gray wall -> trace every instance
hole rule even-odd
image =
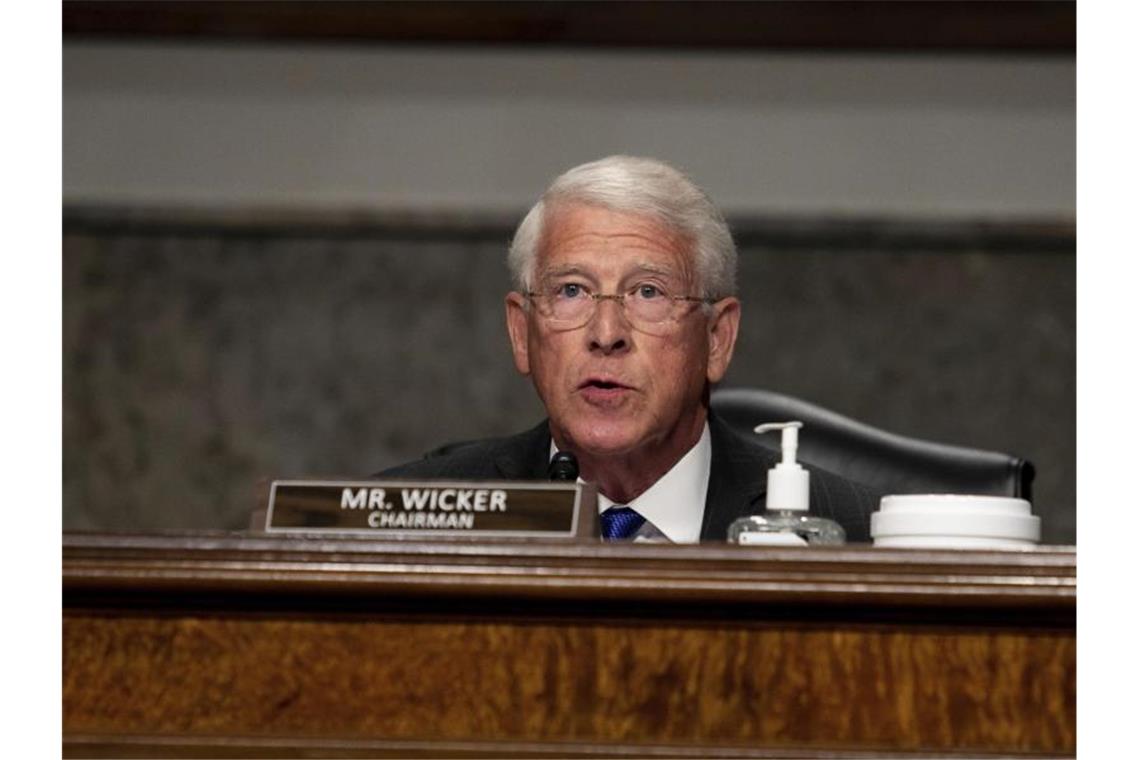
[[[617,152],[657,156],[690,171],[727,213],[963,218],[1075,218],[1075,61],[1070,57],[643,52],[419,48],[356,48],[70,44],[64,44],[64,196],[68,202],[178,206],[364,209],[513,213],[529,205],[551,177],[575,164]]]

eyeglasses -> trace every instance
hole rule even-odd
[[[621,293],[611,294],[590,293],[586,286],[576,283],[554,283],[541,287],[539,292],[529,291],[524,294],[535,303],[539,315],[555,330],[572,330],[582,327],[593,318],[600,300],[613,300],[621,307],[626,318],[633,327],[650,334],[666,332],[691,303],[715,303],[715,299],[686,295],[671,295],[659,284],[640,283]]]

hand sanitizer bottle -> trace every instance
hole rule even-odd
[[[840,545],[845,543],[845,530],[835,521],[809,515],[809,473],[795,461],[798,444],[798,432],[802,425],[800,421],[759,425],[754,431],[759,434],[781,429],[782,461],[769,470],[767,484],[767,510],[760,515],[739,518],[730,525],[727,538],[729,543],[790,546],[807,545]]]

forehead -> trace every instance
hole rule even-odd
[[[547,218],[539,251],[538,266],[540,273],[563,268],[582,269],[600,273],[615,272],[619,274],[642,267],[668,271],[688,279],[693,267],[690,240],[650,215],[612,210],[596,206],[575,204],[561,206],[551,210]]]

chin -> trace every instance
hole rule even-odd
[[[582,420],[563,428],[572,445],[581,453],[588,453],[594,455],[620,455],[636,448],[644,440],[641,431],[633,429],[628,423],[620,423],[612,421],[599,421],[589,422]]]

